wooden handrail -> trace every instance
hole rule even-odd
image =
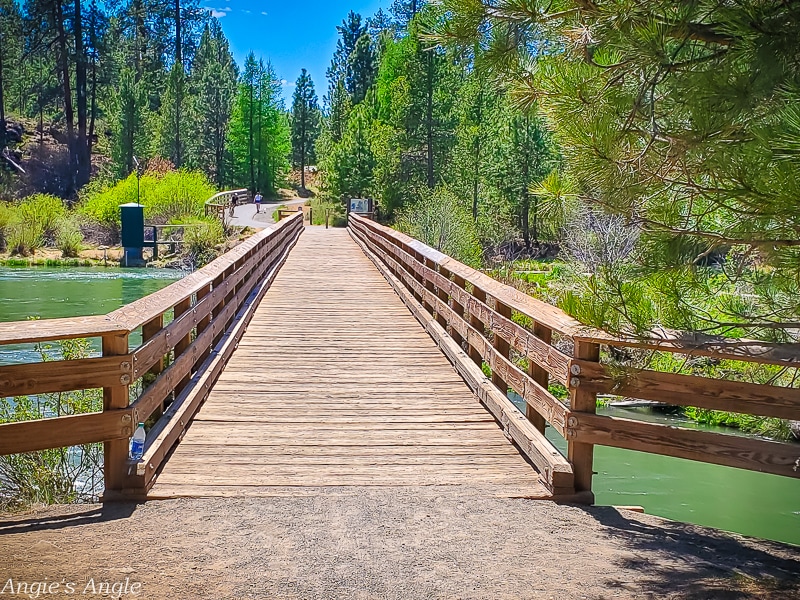
[[[0,424],[0,455],[85,443],[105,442],[104,472],[107,498],[122,495],[142,496],[146,492],[161,461],[182,433],[221,370],[258,303],[302,231],[302,215],[298,214],[254,235],[208,265],[165,288],[104,316],[0,323],[0,344],[33,343],[82,337],[103,339],[103,357],[0,366],[0,396],[7,396],[103,388],[103,412],[12,423]],[[157,421],[148,434],[146,461],[129,461],[126,446],[136,424],[152,417]],[[154,378],[131,404],[128,387],[148,373]],[[128,335],[141,326],[144,342],[131,352],[128,347]],[[164,315],[175,317],[165,326]],[[164,369],[165,359],[171,357],[172,363]]]
[[[800,477],[800,445],[763,440],[595,415],[597,393],[622,393],[627,397],[794,420],[800,419],[800,390],[772,385],[748,383],[606,365],[600,362],[600,345],[638,346],[657,350],[787,366],[798,362],[795,345],[780,346],[747,340],[711,341],[709,346],[686,341],[675,334],[644,340],[622,337],[581,325],[558,308],[529,297],[401,233],[351,213],[349,223],[350,232],[442,348],[433,320],[450,341],[465,346],[466,353],[448,355],[461,373],[467,356],[474,364],[490,366],[493,386],[504,395],[509,387],[526,401],[528,419],[540,433],[546,421],[567,440],[575,494],[590,497],[594,444],[600,444],[708,462],[793,477]],[[550,377],[566,386],[570,397],[568,405],[552,395],[547,386]],[[552,346],[553,331],[572,341],[572,356]],[[529,329],[514,321],[513,312],[526,316],[533,323]],[[552,479],[552,470],[543,481],[553,490],[564,487]],[[512,353],[528,360],[528,370],[518,367]],[[499,421],[506,419],[505,408],[499,413],[487,404]],[[531,443],[542,441],[527,431]],[[470,384],[482,400],[478,385]],[[542,455],[532,459],[539,467]]]
[[[222,213],[228,206],[228,198],[234,195],[240,195],[245,198],[249,198],[249,190],[242,188],[244,189],[230,190],[223,191],[214,195],[204,203],[204,209],[206,217],[213,208],[218,213]]]

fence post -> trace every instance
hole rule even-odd
[[[576,492],[591,492],[593,469],[593,445],[589,444],[576,442],[568,439],[568,460],[573,466]],[[571,375],[570,386],[570,410],[573,412],[596,413],[596,393],[580,387],[578,378]],[[574,358],[583,360],[599,362],[599,354],[600,346],[596,343],[574,340]]]
[[[129,439],[117,439],[104,442],[104,483],[106,492],[111,491],[120,492],[125,488],[128,475],[127,466],[129,451]],[[129,404],[129,387],[132,377],[128,374],[122,374],[118,385],[103,388],[103,411],[123,408],[127,408]],[[128,334],[102,336],[102,356],[119,356],[128,354]],[[127,427],[127,436],[132,436],[136,423],[130,422]]]
[[[142,325],[142,340],[143,344],[157,335],[163,328],[163,314],[162,314]],[[164,370],[164,357],[162,356],[146,373],[157,376]],[[162,402],[161,407],[154,413],[156,420],[163,414],[164,406],[164,402]],[[146,389],[147,385],[143,385],[142,390]]]
[[[510,345],[505,339],[501,337],[497,331],[493,331],[493,346],[496,353],[507,359],[510,359]],[[495,311],[502,316],[511,319],[512,313],[511,308],[495,298]],[[507,383],[493,370],[492,375],[492,381],[496,386],[500,388],[504,395],[506,395],[509,387]]]
[[[485,325],[470,309],[469,318],[469,323],[473,328],[477,330],[480,335],[484,335],[485,331]],[[481,368],[483,364],[483,357],[480,350],[475,347],[470,342],[469,347],[469,357]],[[473,285],[473,290],[471,295],[476,299],[484,303],[486,302],[486,295],[485,291]]]
[[[549,375],[548,371],[537,364],[534,360],[528,357],[528,373],[534,381],[541,385],[546,390],[549,384]],[[545,418],[536,411],[530,404],[526,404],[526,415],[529,420],[540,432],[544,433],[546,425]],[[534,320],[533,329],[533,334],[544,342],[550,344],[552,340],[552,329]]]
[[[176,360],[191,346],[191,332],[176,343],[174,350],[174,359]],[[174,310],[174,318],[176,319],[191,309],[193,300],[189,297],[175,305]],[[175,387],[175,398],[188,384],[191,378],[191,370]]]
[[[452,302],[452,307],[455,314],[464,319],[465,309],[463,305],[459,303],[455,296],[451,296]],[[451,335],[458,346],[463,348],[463,339],[460,333],[451,326]],[[465,282],[464,278],[458,275],[453,275],[453,283],[462,290],[465,289]]]

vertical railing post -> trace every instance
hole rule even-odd
[[[128,474],[127,465],[129,450],[129,439],[117,439],[104,442],[104,482],[106,491],[120,492],[125,488]],[[132,377],[128,374],[122,374],[118,385],[103,388],[103,411],[126,408],[129,404],[129,387]],[[110,335],[102,337],[102,350],[103,356],[123,356],[128,354],[128,333],[120,335]],[[128,424],[128,436],[132,435],[136,424],[132,422]]]
[[[209,311],[207,315],[199,320],[196,328],[198,336],[209,327],[211,320],[211,311]],[[209,355],[210,353],[210,345],[201,350],[194,364],[193,370],[196,370]],[[210,294],[212,290],[211,285],[209,284],[200,288],[197,292],[196,296],[198,302]]]
[[[145,343],[157,335],[163,328],[164,321],[162,314],[143,324],[142,329],[142,342]],[[157,377],[164,369],[164,358],[162,355],[156,362],[146,373]],[[162,406],[153,413],[153,417],[157,420],[163,413],[164,407],[162,402]],[[147,387],[144,384],[142,391]]]
[[[217,303],[212,312],[213,319],[218,319],[224,309],[226,303],[226,299],[222,297]],[[219,289],[223,284],[225,277],[224,271],[218,275],[213,281],[213,286],[214,290]],[[224,334],[224,327],[223,330],[217,332],[213,339],[211,346],[212,348],[216,346]]]
[[[568,440],[568,459],[573,467],[576,492],[591,492],[593,469],[593,445]],[[575,412],[596,413],[596,393],[580,387],[579,380],[570,380],[570,410]],[[574,341],[574,358],[588,361],[599,362],[599,344],[577,340]]]
[[[452,308],[456,315],[463,318],[465,313],[465,306],[458,302],[456,296],[451,296],[452,302]],[[456,343],[462,348],[463,339],[460,333],[451,327],[451,331],[450,333]],[[465,281],[463,277],[454,274],[453,278],[453,282],[458,288],[464,289],[465,285]]]
[[[191,346],[191,331],[176,343],[174,350],[174,358],[176,359],[186,351]],[[174,308],[174,318],[176,319],[191,309],[192,304],[191,296],[176,304]],[[191,372],[190,370],[175,387],[175,397],[188,385],[191,378]]]
[[[485,330],[485,324],[470,309],[469,320],[470,325],[483,335]],[[469,346],[469,356],[478,366],[482,366],[483,362],[483,357],[479,349],[470,343]],[[473,286],[472,296],[476,299],[482,302],[486,303],[486,293],[480,288]]]
[[[510,358],[510,345],[505,339],[501,337],[497,331],[493,331],[493,346],[496,353],[508,359]],[[512,314],[511,308],[495,298],[495,311],[500,315],[509,319],[511,318]],[[508,384],[497,373],[492,372],[492,381],[496,386],[500,388],[504,395],[508,390]]]
[[[447,329],[448,335],[452,337],[452,327],[448,327],[448,321],[446,316],[441,314],[437,314],[437,318],[441,326]],[[446,306],[449,301],[449,291],[446,289],[438,288],[437,296]],[[445,267],[439,266],[439,274],[445,279],[450,280],[451,274]]]
[[[528,373],[534,381],[541,385],[544,389],[548,389],[549,381],[549,372],[536,363],[532,358],[528,357]],[[546,421],[544,417],[538,413],[532,405],[526,403],[526,415],[528,419],[540,432],[544,433],[546,425]],[[552,330],[538,322],[534,322],[533,327],[533,334],[544,342],[550,344],[552,340]]]
[[[432,292],[435,290],[432,282],[429,282],[423,273],[418,274],[415,270],[416,279],[421,283],[423,287]],[[427,300],[426,296],[422,296],[422,304],[425,310],[432,315],[434,311],[433,307]],[[414,251],[413,254],[417,261],[423,265],[427,265],[426,259],[418,252]]]

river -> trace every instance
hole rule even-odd
[[[593,487],[598,505],[642,505],[648,513],[673,519],[800,545],[800,480],[781,477],[668,457],[598,446],[595,450],[595,475]],[[171,270],[95,268],[78,269],[24,268],[0,268],[0,321],[22,320],[32,316],[47,318],[104,314],[160,289],[180,278],[181,273]],[[599,413],[667,423],[731,433],[730,429],[701,426],[675,417],[637,409],[604,408]],[[0,347],[0,365],[39,359],[38,353],[30,345]],[[566,452],[566,442],[549,427],[547,436],[562,452]],[[140,341],[132,335],[132,347]]]

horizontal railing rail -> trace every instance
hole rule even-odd
[[[204,205],[205,215],[214,214],[220,217],[224,216],[224,211],[228,209],[230,205],[230,200],[233,195],[236,195],[239,203],[249,202],[250,196],[249,190],[245,189],[239,189],[235,190],[228,190],[217,193],[206,201]]]
[[[800,444],[703,431],[596,414],[597,393],[769,417],[800,420],[800,389],[630,368],[601,363],[601,345],[637,347],[660,351],[785,366],[800,365],[800,350],[793,345],[768,344],[749,340],[724,340],[699,336],[685,337],[662,330],[651,338],[620,337],[583,325],[558,308],[528,296],[403,234],[351,213],[349,223],[351,234],[375,263],[509,434],[537,467],[554,495],[574,493],[590,497],[594,445],[611,446],[800,478]],[[542,436],[547,422],[567,441],[567,470],[553,453],[554,447]],[[528,426],[520,426],[521,414],[505,396],[509,388],[525,400]],[[550,382],[562,383],[568,391],[569,401],[565,403],[548,390]],[[571,353],[555,347],[554,336],[570,341]],[[492,370],[490,380],[474,370],[485,364]],[[520,325],[516,316],[524,316],[530,325]]]
[[[0,366],[0,397],[40,394],[101,388],[103,392],[103,412],[98,412],[0,424],[0,454],[10,454],[97,442],[105,443],[104,460],[105,496],[144,494],[152,484],[162,462],[172,446],[180,438],[227,361],[248,324],[261,297],[266,292],[303,229],[301,214],[294,216],[256,234],[206,266],[159,291],[103,316],[0,323],[0,345],[47,342],[80,338],[102,338],[102,356],[73,360],[50,360],[43,362]],[[143,460],[131,461],[128,457],[128,442],[138,421],[153,423],[148,433]],[[130,350],[129,335],[141,328],[142,344]],[[130,387],[141,381],[141,393],[131,402]]]

